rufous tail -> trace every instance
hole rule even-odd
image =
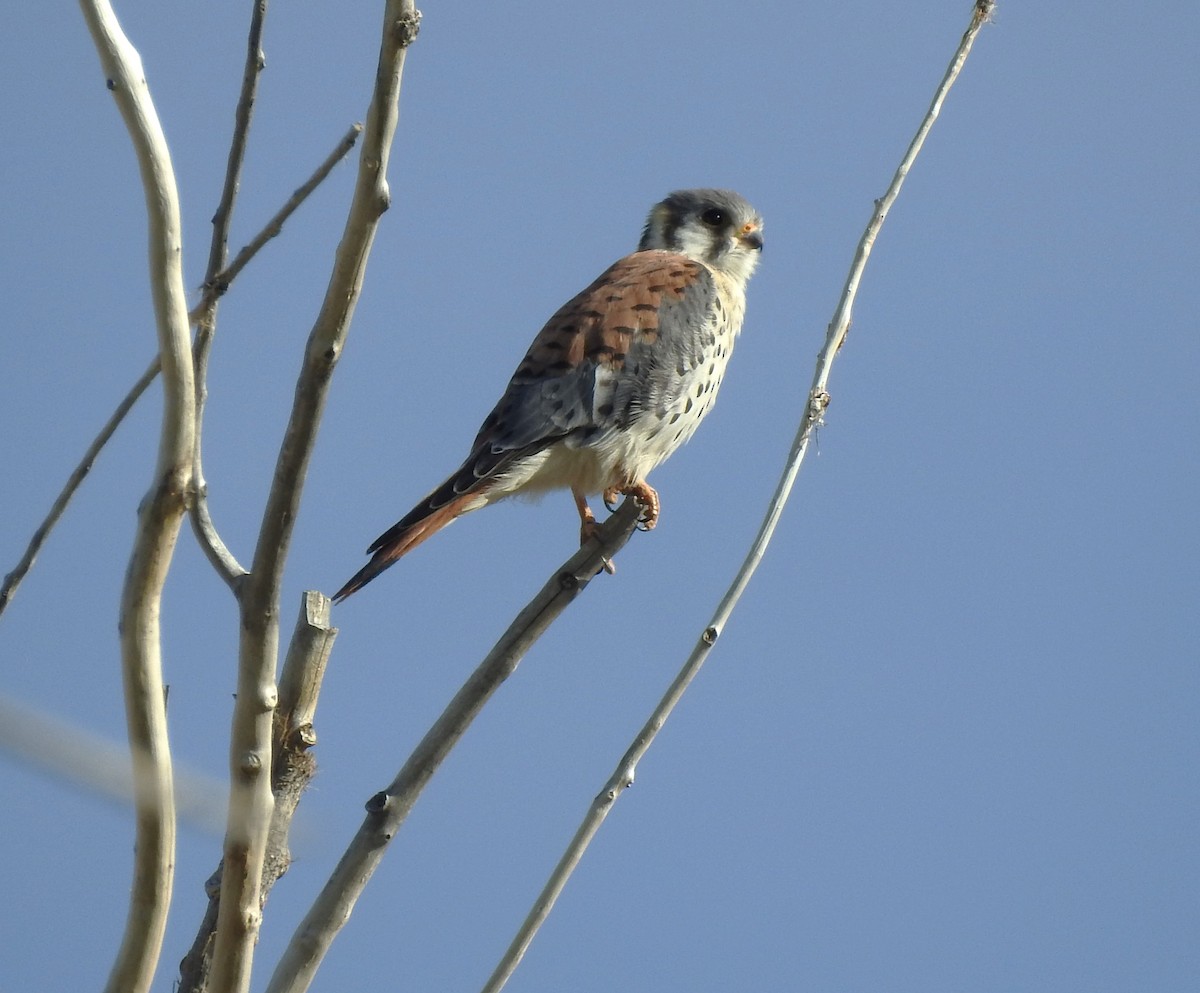
[[[420,506],[377,539],[368,550],[372,557],[333,597],[333,602],[340,602],[363,587],[392,565],[404,555],[463,514],[477,506],[477,498],[474,494],[462,496],[436,509],[422,515],[425,505]]]

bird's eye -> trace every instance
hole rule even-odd
[[[702,222],[711,227],[717,227],[723,224],[726,219],[724,212],[718,208],[709,208],[700,215]]]

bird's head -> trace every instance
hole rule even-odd
[[[762,218],[748,202],[735,192],[717,189],[693,189],[673,192],[650,211],[638,250],[665,250],[679,253],[723,272],[739,283],[744,283],[755,270],[762,248]]]

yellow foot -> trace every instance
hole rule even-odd
[[[657,492],[645,481],[637,481],[626,485],[607,488],[602,495],[606,506],[611,510],[615,510],[617,500],[620,495],[632,496],[643,507],[639,520],[639,528],[644,531],[652,530],[656,525],[660,514],[661,506]]]

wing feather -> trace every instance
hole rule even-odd
[[[712,277],[704,265],[669,251],[643,251],[621,259],[552,316],[535,339],[511,379],[505,393],[483,423],[467,463],[479,479],[491,477],[512,462],[566,438],[568,443],[585,444],[604,432],[623,429],[659,399],[653,396],[655,384],[664,378],[653,374],[664,363],[682,367],[696,347],[693,330],[704,323],[717,291]]]
[[[464,464],[367,549],[372,558],[334,597],[339,601],[359,589],[412,548],[460,516],[488,502],[487,493],[511,465],[560,441],[577,447],[601,441],[606,433],[624,430],[646,411],[662,411],[678,397],[683,378],[701,361],[705,335],[712,336],[709,318],[718,296],[713,277],[704,265],[669,251],[641,251],[621,259],[552,316],[534,340],[495,407],[486,418]]]

